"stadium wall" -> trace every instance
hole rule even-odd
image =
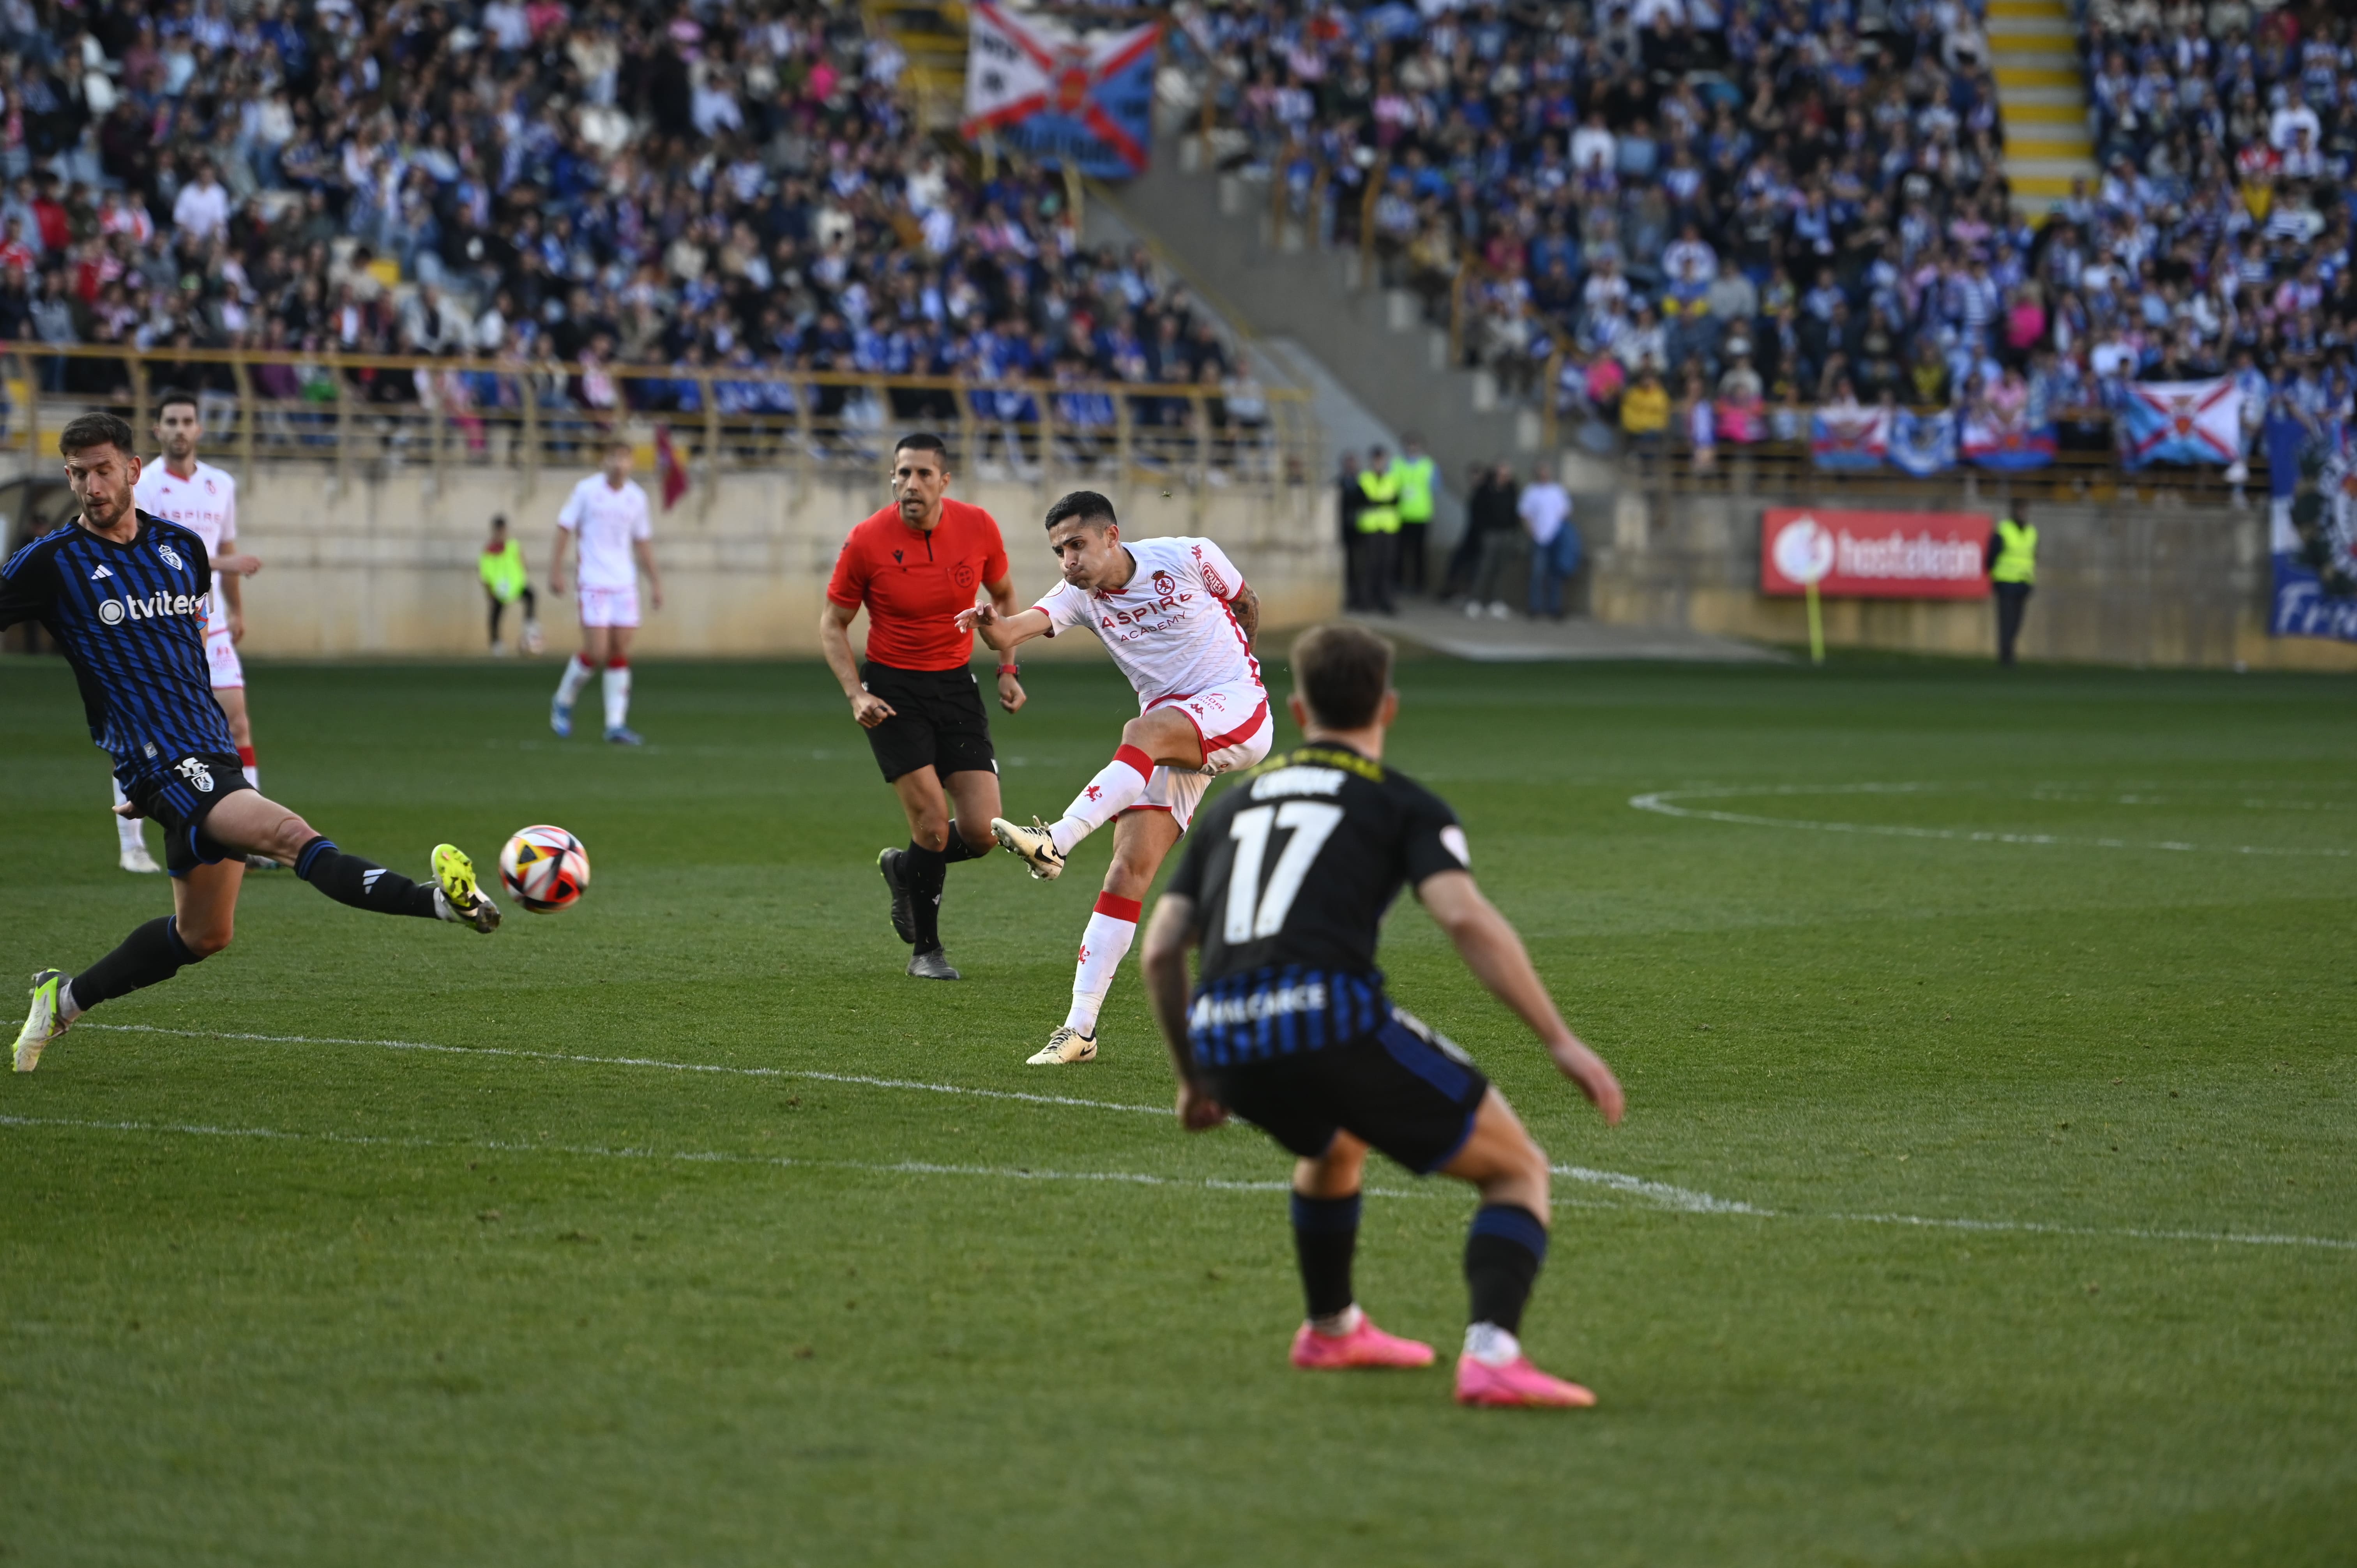
[[[2039,504],[2032,515],[2040,533],[2037,587],[2025,624],[2020,653],[2027,659],[2138,666],[2357,671],[2357,646],[2317,639],[2271,638],[2266,629],[2271,573],[2265,511],[2143,504]],[[1990,503],[1947,499],[1919,509],[1882,499],[1866,503],[1811,496],[1693,495],[1623,490],[1581,497],[1579,510],[1592,555],[1584,607],[1601,622],[1676,628],[1792,645],[1808,640],[1803,600],[1763,597],[1760,590],[1760,529],[1767,507],[1869,505],[1881,510],[1991,510]],[[1994,611],[1989,601],[1827,600],[1823,607],[1826,638],[1833,645],[1933,654],[1994,657]]]
[[[246,588],[248,654],[290,657],[479,655],[485,648],[484,601],[476,559],[491,515],[503,512],[523,544],[554,650],[570,648],[572,607],[544,595],[553,521],[574,477],[550,475],[526,498],[511,471],[452,469],[439,481],[425,468],[357,479],[339,489],[332,467],[268,465],[240,497],[240,542],[266,564]],[[650,656],[815,656],[823,592],[845,532],[887,499],[880,478],[745,472],[698,487],[655,523],[655,547],[666,586],[665,609],[647,615],[636,647]],[[1254,584],[1269,628],[1309,625],[1339,608],[1340,564],[1329,486],[1170,491],[1143,486],[1113,494],[1128,532],[1147,537],[1197,532],[1218,539]],[[1063,482],[957,483],[952,494],[991,510],[1007,537],[1016,589],[1029,601],[1056,580],[1039,520]],[[1026,648],[1025,658],[1103,658],[1094,639],[1060,639]]]

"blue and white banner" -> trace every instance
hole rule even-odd
[[[2232,464],[2242,458],[2242,394],[2233,379],[2222,378],[2201,381],[2129,383],[2123,390],[2116,415],[2124,436],[2120,446],[2124,460],[2132,467],[2158,462],[2183,464]]]
[[[2053,424],[2030,425],[2024,415],[2004,416],[1985,409],[1968,416],[1964,424],[1961,444],[1963,459],[1975,467],[2002,471],[2018,471],[2048,467],[2054,461],[2058,449],[2058,435]]]
[[[2270,635],[2357,641],[2357,457],[2344,452],[2335,456],[2322,475],[2321,495],[2276,498],[2271,503],[2270,537],[2274,583],[2269,626]]]
[[[1932,476],[1954,467],[1958,454],[1956,418],[1949,412],[1921,415],[1903,409],[1894,414],[1889,442],[1889,458],[1893,466],[1917,478]]]
[[[1810,438],[1813,466],[1823,469],[1860,471],[1878,468],[1889,452],[1891,419],[1889,412],[1879,407],[1848,404],[1822,406],[1812,415]]]
[[[991,130],[1010,148],[1041,163],[1061,167],[1068,161],[1092,177],[1127,179],[1147,168],[1154,73],[1161,25],[1155,21],[1121,31],[1077,35],[1045,18],[1018,16],[992,0],[977,0],[970,14],[968,70],[963,132],[970,141]]]

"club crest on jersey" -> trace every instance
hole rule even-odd
[[[184,562],[178,553],[167,543],[158,546],[158,554],[167,565],[175,570],[184,569]]]
[[[200,792],[210,793],[215,789],[214,777],[209,767],[197,757],[188,757],[175,765],[176,769],[190,785]]]
[[[1167,570],[1157,569],[1152,575],[1152,587],[1157,598],[1167,598],[1176,594],[1178,586],[1174,576]]]

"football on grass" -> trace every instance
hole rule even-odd
[[[500,880],[506,892],[530,912],[545,913],[565,909],[576,903],[589,882],[590,867],[584,847],[573,834],[558,826],[536,825],[522,829],[508,840],[500,854]]]

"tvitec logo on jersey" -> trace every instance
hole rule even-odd
[[[169,595],[159,594],[143,598],[102,600],[97,607],[98,617],[105,625],[113,626],[127,620],[153,619],[177,616],[200,616],[206,614],[208,596]]]

